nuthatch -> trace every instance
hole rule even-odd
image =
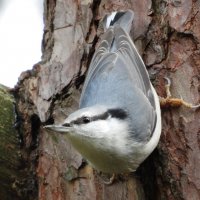
[[[125,173],[135,171],[139,166],[157,146],[161,132],[161,115],[159,99],[154,88],[151,83],[145,66],[134,44],[129,35],[134,15],[132,11],[129,10],[124,12],[117,12],[110,16],[106,16],[103,20],[105,31],[91,62],[83,88],[80,101],[80,109],[69,115],[61,125],[48,125],[47,128],[67,135],[72,144],[93,167],[98,170],[107,173]]]

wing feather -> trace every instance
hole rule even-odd
[[[99,46],[97,49],[90,65],[83,89],[80,102],[80,108],[91,106],[98,104],[105,105],[111,107],[120,107],[126,110],[129,114],[131,131],[134,138],[139,141],[148,141],[151,136],[156,120],[155,104],[151,88],[151,85],[147,71],[144,64],[131,39],[127,33],[123,29],[118,26],[115,26],[108,29],[101,41]]]

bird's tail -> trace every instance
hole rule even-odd
[[[128,32],[129,33],[131,29],[132,25],[132,23],[134,16],[134,12],[131,10],[126,10],[128,11],[123,11],[113,12],[109,15],[107,15],[104,17],[102,22],[103,24],[104,31],[105,31],[110,27],[115,26],[119,26],[124,29],[124,31]]]

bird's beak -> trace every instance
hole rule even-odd
[[[61,133],[67,133],[72,131],[72,127],[68,127],[61,125],[47,125],[43,127],[49,130],[54,131]]]

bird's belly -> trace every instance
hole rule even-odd
[[[124,157],[119,156],[117,153],[113,152],[105,152],[103,153],[99,152],[101,153],[97,156],[92,157],[90,156],[87,158],[89,162],[93,167],[99,171],[100,171],[112,174],[113,173],[121,173],[132,172],[136,170],[138,166],[138,164],[128,157],[122,156]]]
[[[107,148],[102,144],[93,142],[89,141],[89,142],[72,138],[70,138],[70,140],[72,144],[87,161],[97,170],[103,172],[112,174],[115,173],[122,173],[131,172],[135,171],[141,162],[141,156],[135,153],[134,151],[132,152],[129,151],[121,153],[116,149],[118,148],[112,149]]]

